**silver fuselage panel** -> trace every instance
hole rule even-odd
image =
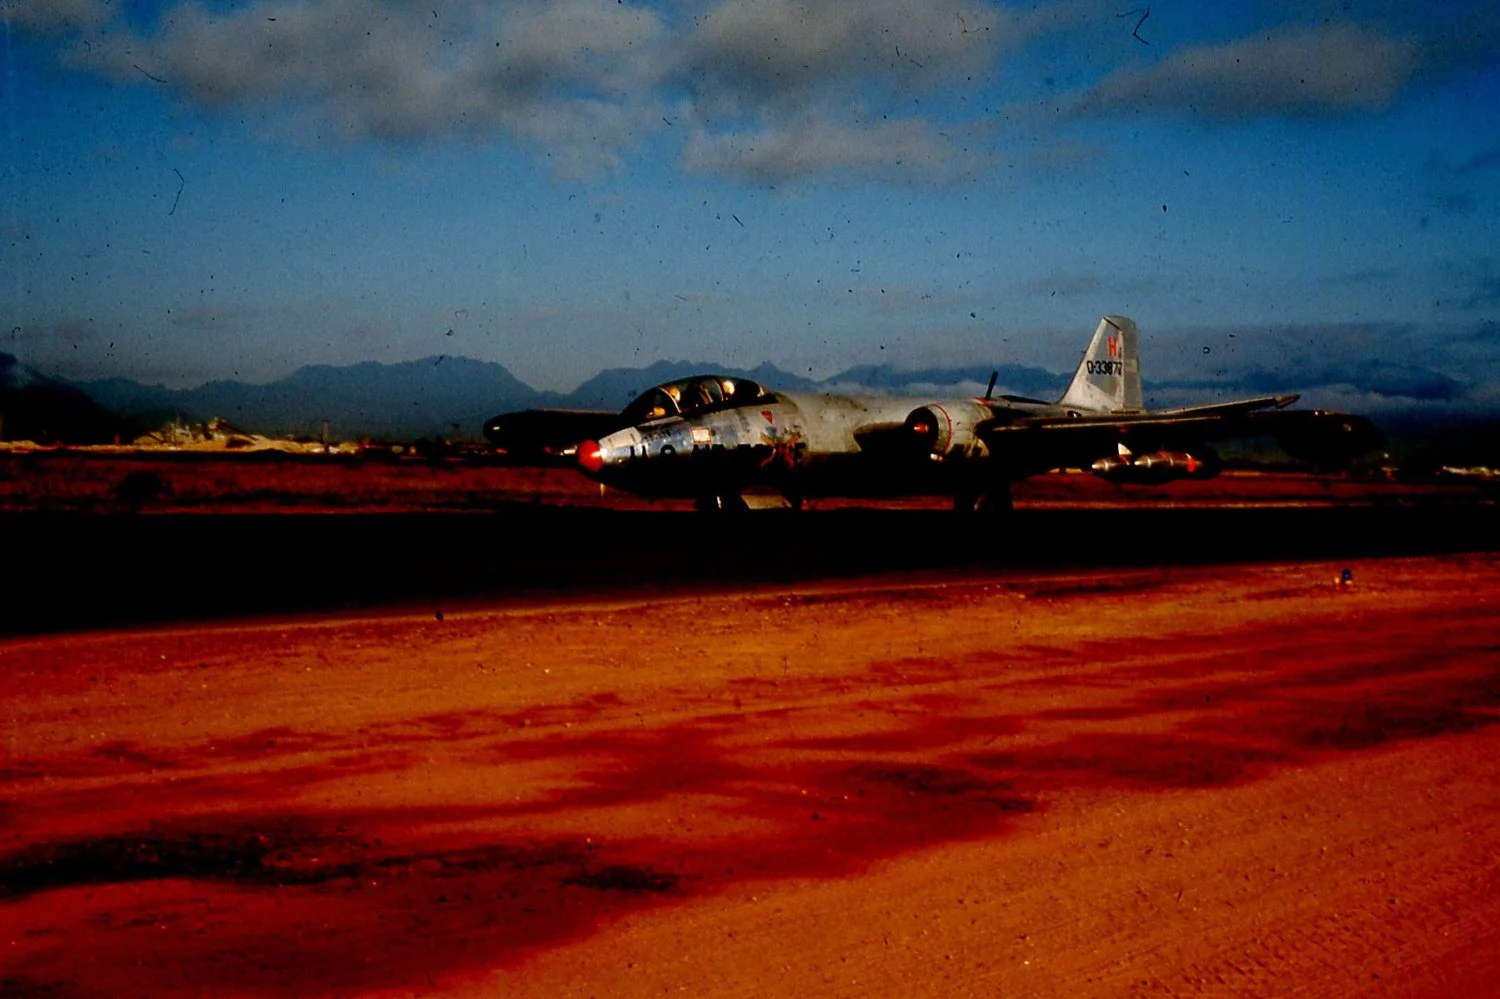
[[[916,410],[935,413],[939,438],[961,422],[960,413],[995,415],[1012,411],[1016,416],[1061,412],[1056,406],[988,402],[971,398],[856,397],[798,393],[776,393],[753,404],[648,422],[599,439],[600,467],[589,474],[600,482],[645,495],[695,497],[707,493],[778,492],[808,496],[831,495],[942,494],[953,492],[961,475],[977,475],[979,467],[959,467],[935,454],[871,455],[860,441],[860,432],[875,428],[900,428]]]

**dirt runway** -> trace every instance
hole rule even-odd
[[[1500,558],[1445,555],[1313,564],[984,573],[911,586],[850,580],[698,595],[614,596],[535,606],[253,621],[13,638],[0,642],[0,994],[24,996],[735,996],[1500,995]]]

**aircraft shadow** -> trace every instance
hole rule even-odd
[[[625,511],[521,505],[491,514],[76,515],[31,512],[0,518],[7,540],[7,599],[0,607],[0,633],[28,633],[130,624],[407,605],[438,611],[457,602],[675,591],[684,588],[790,583],[882,573],[1039,569],[1078,569],[1439,554],[1500,548],[1500,519],[1489,505],[1235,508],[1019,509],[1008,515],[960,517],[946,512],[855,508],[820,511],[765,511],[715,519],[677,511]]]

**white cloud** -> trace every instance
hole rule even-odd
[[[667,66],[666,31],[657,13],[621,4],[603,5],[586,0],[565,0],[552,4],[518,5],[508,12],[499,49],[499,63],[491,88],[500,101],[499,122],[552,157],[553,168],[566,175],[581,176],[621,166],[621,153],[662,126],[664,95],[659,87]]]
[[[622,4],[601,4],[588,0],[562,0],[556,3],[518,5],[509,9],[504,22],[504,34],[499,43],[504,78],[511,95],[561,86],[582,87],[600,92],[619,92],[653,87],[660,82],[664,23],[655,12]]]
[[[263,0],[226,9],[198,0],[181,0],[152,25],[137,26],[104,0],[0,0],[30,32],[72,35],[65,63],[130,84],[162,87],[199,109],[266,105],[303,127],[283,129],[320,140],[414,142],[456,135],[482,139],[509,134],[533,146],[562,173],[580,176],[621,167],[626,153],[679,118],[690,165],[748,179],[855,175],[921,182],[954,177],[974,160],[901,102],[984,73],[1003,49],[1068,21],[1075,0],[1022,15],[981,0],[871,0],[858,4],[787,0],[728,0],[671,7],[578,0],[384,2],[380,0]]]
[[[994,6],[968,0],[867,0],[859,4],[781,0],[729,0],[708,11],[691,37],[682,69],[703,102],[731,107],[798,106],[823,99],[828,89],[854,95],[869,85],[908,91],[935,87],[985,70],[1008,32]]]
[[[1285,24],[1266,33],[1220,43],[1185,46],[1171,51],[1155,63],[1116,70],[1074,100],[1066,109],[1076,116],[1102,115],[1121,110],[1180,112],[1226,120],[1310,114],[1337,114],[1385,108],[1416,80],[1446,76],[1494,51],[1492,23],[1445,21],[1439,11],[1432,18],[1418,27],[1373,26],[1352,21],[1328,21],[1309,27]]]
[[[642,139],[644,135],[661,127],[660,117],[652,108],[586,98],[537,98],[507,109],[501,119],[514,133],[527,139],[549,159],[554,170],[561,175],[576,178],[587,178],[604,171],[623,167],[622,152]]]
[[[1068,21],[1055,12],[1074,5],[1048,5],[1049,17],[1026,15],[979,0],[871,0],[857,4],[786,0],[728,0],[708,8],[691,33],[672,80],[687,93],[692,125],[683,158],[690,169],[723,174],[753,183],[780,183],[808,179],[833,182],[878,180],[913,185],[943,184],[961,178],[990,160],[957,135],[972,139],[978,133],[972,121],[951,121],[940,127],[932,118],[911,113],[911,100],[942,92],[979,92],[1001,52]]]
[[[324,141],[416,142],[449,137],[520,139],[545,156],[559,172],[580,176],[623,167],[625,155],[651,137],[682,135],[687,166],[756,182],[856,178],[920,184],[951,180],[994,160],[977,141],[985,100],[962,101],[993,90],[1004,58],[1047,34],[1075,33],[1078,47],[1101,20],[1100,8],[1089,0],[1060,0],[1027,8],[982,0],[683,0],[671,5],[587,0],[261,0],[228,8],[202,0],[181,0],[148,25],[108,0],[0,0],[19,30],[50,39],[66,35],[65,63],[128,84],[163,87],[196,108],[267,105]],[[1263,35],[1214,44],[1129,50],[1134,58],[1159,60],[1110,73],[1066,106],[1077,117],[1148,108],[1228,119],[1366,110],[1388,106],[1415,80],[1448,72],[1494,53],[1494,17],[1435,16],[1423,20],[1287,22]]]
[[[475,0],[437,0],[423,4],[354,0],[265,0],[225,12],[199,2],[182,2],[166,11],[151,31],[136,31],[107,9],[77,0],[44,0],[47,9],[30,9],[23,27],[69,29],[77,38],[67,57],[69,64],[131,83],[155,82],[194,106],[214,108],[255,103],[285,105],[322,123],[318,133],[344,140],[418,141],[451,135],[487,136],[508,128],[541,143],[578,168],[612,164],[643,122],[657,120],[664,61],[662,25],[658,14],[638,7],[578,0],[497,6]]]
[[[713,134],[700,130],[692,136],[684,156],[689,169],[726,174],[757,183],[777,183],[808,177],[841,173],[853,179],[897,179],[935,184],[946,182],[975,160],[927,122],[916,118],[857,127],[826,120],[813,120],[786,127],[770,127],[759,131]]]

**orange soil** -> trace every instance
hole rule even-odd
[[[317,621],[273,621],[48,637],[0,642],[0,993],[23,995],[895,995],[1494,995],[1500,988],[1500,733],[1500,560],[1475,556],[1353,563],[1354,586],[1336,588],[1331,564],[994,577],[891,589],[854,582],[748,594]]]
[[[76,449],[0,454],[0,512],[38,509],[87,512],[112,510],[250,512],[286,510],[309,511],[487,510],[518,503],[621,508],[689,509],[692,503],[680,500],[649,501],[598,486],[570,468],[511,467],[481,460],[366,459],[265,454],[124,454]],[[1425,484],[1354,480],[1335,476],[1231,471],[1211,480],[1174,482],[1155,486],[1111,484],[1089,474],[1050,474],[1021,481],[1013,489],[1020,506],[1306,504],[1395,503],[1494,499],[1495,484],[1480,480]],[[942,509],[950,504],[944,498],[918,497],[881,501],[882,506]],[[849,505],[844,499],[818,499],[809,505],[824,508]]]

